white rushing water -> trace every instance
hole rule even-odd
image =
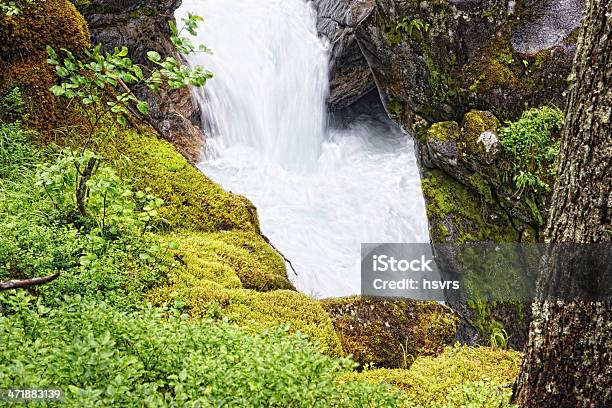
[[[190,58],[190,64],[200,64],[216,75],[197,95],[203,111],[207,141],[207,150],[199,167],[208,176],[228,190],[244,195],[256,205],[263,231],[293,264],[299,275],[289,274],[298,289],[313,296],[324,297],[356,294],[360,293],[360,242],[429,242],[427,223],[412,140],[386,121],[361,116],[342,129],[326,128],[326,99],[328,87],[328,59],[326,42],[317,36],[315,11],[305,0],[184,0],[177,17],[193,12],[205,18],[195,42],[207,45],[214,54],[198,54]]]

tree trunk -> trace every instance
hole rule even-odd
[[[612,202],[612,138],[610,125],[612,106],[612,0],[587,0],[585,15],[579,38],[571,81],[560,152],[558,159],[558,177],[554,190],[547,232],[548,239],[552,244],[539,282],[537,297],[533,307],[533,319],[521,369],[514,391],[513,400],[521,407],[612,407],[612,305],[609,294],[611,261],[610,248],[612,229],[610,210]],[[568,261],[567,253],[583,251],[575,248],[597,248],[597,256],[589,258],[577,268]]]

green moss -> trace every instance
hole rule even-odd
[[[19,14],[12,16],[0,16],[0,51],[5,62],[23,58],[31,59],[31,56],[45,51],[47,44],[57,49],[64,48],[77,51],[90,46],[89,34],[86,22],[83,17],[68,0],[47,0],[28,3],[24,3]],[[18,6],[23,2],[17,1]]]
[[[475,173],[468,177],[468,182],[471,187],[477,192],[479,196],[483,197],[486,202],[490,204],[496,204],[492,194],[492,187],[484,178],[480,173]]]
[[[481,134],[486,131],[491,131],[496,132],[500,125],[499,121],[492,113],[485,111],[481,111],[473,110],[465,114],[462,124],[462,138],[471,152],[477,152],[478,148],[477,141]]]
[[[165,203],[159,214],[166,220],[162,227],[167,230],[188,230],[210,232],[235,229],[259,232],[259,224],[254,206],[246,198],[225,191],[190,164],[171,144],[160,139],[151,132],[142,133],[129,129],[125,130],[107,129],[108,141],[100,146],[105,156],[111,160],[117,160],[117,168],[123,176],[131,179],[132,183],[141,190],[149,189],[155,195],[163,199]],[[127,157],[130,161],[118,160]]]
[[[218,283],[227,288],[245,288],[263,291],[279,289],[294,289],[287,276],[283,259],[257,234],[253,232],[237,231],[223,231],[212,233],[181,233],[170,235],[169,240],[178,243],[179,247],[175,254],[188,265],[188,272],[198,279],[207,279]]]
[[[441,122],[435,123],[431,126],[427,132],[428,137],[444,142],[449,141],[458,141],[461,135],[459,126],[456,122],[452,121],[448,121],[446,122]]]
[[[417,355],[434,355],[442,351],[443,347],[455,337],[458,319],[451,310],[435,302],[422,302],[406,299],[378,299],[357,297],[325,299],[322,304],[332,317],[336,330],[339,334],[343,349],[362,365],[371,365],[389,367],[408,367]]]
[[[187,262],[187,270],[176,271],[170,278],[171,284],[154,290],[149,293],[149,298],[156,304],[183,302],[187,305],[191,316],[197,318],[209,315],[212,308],[217,307],[226,318],[253,333],[289,323],[291,332],[300,332],[306,335],[314,342],[318,342],[325,353],[332,355],[342,355],[342,349],[330,318],[318,302],[299,292],[287,290],[277,290],[263,293],[247,289],[228,288],[211,280],[199,278],[197,272],[193,274],[189,272],[194,265]]]
[[[467,403],[469,396],[465,391],[470,385],[479,385],[479,395],[491,398],[472,406],[507,406],[512,384],[517,376],[521,359],[521,354],[517,352],[485,347],[479,347],[455,346],[446,348],[443,354],[437,357],[418,357],[409,370],[401,369],[383,369],[367,370],[360,373],[350,373],[344,379],[351,380],[359,379],[377,383],[384,381],[404,391],[407,396],[406,406],[414,407],[455,406],[459,403]],[[486,392],[487,388],[498,392]],[[455,399],[458,393],[462,398]],[[494,396],[503,395],[497,400]]]
[[[427,204],[426,208],[431,225],[444,224],[452,224],[457,242],[476,242],[490,240],[496,242],[518,242],[518,233],[512,226],[507,217],[499,207],[487,204],[486,197],[480,196],[441,171],[433,170],[422,181],[422,188]],[[432,240],[436,243],[444,243],[446,236],[436,234],[437,230],[432,228]],[[485,216],[493,213],[497,222],[488,223]]]
[[[68,0],[48,0],[24,4],[18,15],[8,17],[3,15],[0,18],[0,65],[0,95],[5,94],[15,87],[19,87],[28,116],[26,125],[36,128],[48,136],[52,128],[63,120],[64,114],[49,90],[56,80],[53,68],[47,62],[46,46],[49,45],[57,49],[64,48],[77,52],[90,46],[89,33],[85,20]]]

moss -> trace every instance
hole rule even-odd
[[[475,173],[468,177],[468,182],[471,187],[477,192],[480,197],[483,197],[486,202],[490,204],[495,204],[495,201],[493,197],[491,185],[488,183],[480,173]]]
[[[56,49],[63,48],[78,51],[90,45],[88,29],[84,19],[68,0],[49,0],[33,3],[23,7],[18,15],[9,17],[5,16],[0,17],[0,73],[0,94],[5,94],[15,87],[19,87],[28,117],[25,125],[35,128],[48,136],[52,128],[59,124],[63,125],[63,106],[54,98],[49,89],[56,81],[54,70],[47,62],[46,46],[50,45]]]
[[[207,279],[218,283],[228,288],[247,288],[262,291],[281,289],[295,289],[287,277],[284,261],[256,232],[234,231],[222,231],[213,233],[180,233],[169,236],[169,240],[178,243],[179,247],[175,255],[188,265],[188,272],[198,279]]]
[[[263,293],[248,289],[228,288],[211,280],[198,277],[207,275],[206,273],[192,272],[195,264],[187,260],[187,268],[176,271],[169,277],[171,284],[152,290],[147,297],[156,304],[173,303],[180,300],[186,304],[192,317],[197,318],[209,315],[212,307],[219,307],[226,318],[253,333],[286,324],[290,324],[290,331],[294,332],[298,331],[308,336],[311,341],[320,343],[321,350],[328,354],[338,356],[342,354],[342,348],[329,316],[318,302],[299,292],[287,290],[277,290]]]
[[[486,131],[491,131],[496,132],[500,125],[499,121],[492,113],[485,111],[481,111],[473,110],[465,114],[462,124],[462,138],[470,151],[474,153],[478,151],[478,146],[477,141],[481,134]]]
[[[511,391],[510,385],[514,382],[520,366],[521,354],[517,352],[485,347],[454,346],[446,348],[443,354],[437,357],[418,357],[409,370],[401,369],[383,369],[367,370],[360,373],[351,373],[345,376],[345,380],[365,380],[373,383],[386,382],[400,389],[406,393],[408,401],[405,405],[413,407],[450,406],[455,406],[456,401],[452,401],[453,396],[458,393],[463,394],[467,385],[479,384],[504,394],[503,400],[507,404],[508,398]],[[500,406],[500,403],[489,406]]]
[[[12,61],[16,59],[31,59],[31,56],[45,51],[47,44],[57,49],[64,48],[77,51],[90,46],[89,34],[86,22],[83,17],[68,0],[45,0],[22,5],[20,13],[14,16],[0,16],[0,51],[5,61]],[[21,2],[17,1],[19,7]]]
[[[572,31],[564,40],[564,43],[570,45],[574,45],[577,43],[580,33],[580,27],[578,27]]]
[[[422,188],[427,204],[426,208],[431,225],[443,224],[447,225],[452,224],[452,229],[455,235],[456,242],[474,242],[490,240],[496,242],[518,242],[518,233],[514,228],[501,209],[495,205],[489,205],[486,201],[486,197],[482,197],[473,192],[441,171],[433,169],[422,181]],[[432,240],[436,243],[446,243],[446,236],[436,235],[436,229],[432,229]],[[487,218],[494,218],[496,222],[489,222]]]
[[[428,137],[444,142],[449,141],[458,141],[461,135],[459,126],[457,122],[451,121],[441,122],[435,123],[431,126],[427,132]]]
[[[328,299],[323,301],[323,305],[332,317],[336,330],[339,334],[344,351],[351,354],[356,361],[363,365],[373,365],[381,367],[408,367],[417,355],[434,355],[442,351],[443,347],[455,337],[458,319],[451,310],[435,302],[421,302],[408,299],[379,299],[356,297],[348,298]]]
[[[147,189],[165,201],[164,207],[160,211],[160,215],[166,220],[162,228],[169,230],[188,230],[210,232],[235,229],[259,232],[259,225],[255,208],[246,198],[225,191],[193,166],[168,142],[161,140],[151,131],[143,133],[128,129],[124,130],[107,129],[108,142],[100,146],[105,156],[110,159],[118,161],[117,165],[121,174],[131,179],[135,186],[143,190]],[[119,160],[123,157],[128,157],[129,161]]]

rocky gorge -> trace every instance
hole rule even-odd
[[[549,194],[544,190],[521,195],[514,185],[509,167],[514,158],[501,146],[498,133],[505,121],[518,119],[527,108],[548,105],[563,107],[566,80],[572,61],[582,4],[581,0],[515,1],[468,1],[314,0],[318,30],[330,43],[330,88],[327,107],[334,114],[382,105],[391,119],[415,137],[432,242],[456,244],[485,241],[512,243],[535,243],[543,241],[542,228],[546,220]],[[181,4],[177,1],[152,1],[143,6],[140,2],[95,0],[76,3],[88,21],[94,42],[100,42],[110,49],[121,43],[137,50],[154,49],[165,55],[175,55],[165,22]],[[201,114],[191,95],[183,90],[154,95],[144,90],[135,90],[153,106],[151,117],[153,126],[191,161],[196,161],[205,139],[200,126]],[[491,321],[501,320],[511,333],[515,347],[521,347],[529,319],[516,318],[516,311],[495,305]],[[474,319],[474,313],[457,304],[466,322]],[[479,336],[465,324],[465,340],[472,341]]]
[[[312,0],[319,34],[329,41],[329,92],[327,104],[331,119],[364,111],[382,111],[403,130],[402,137],[413,137],[432,243],[453,245],[473,242],[542,243],[550,192],[545,188],[516,189],[514,164],[518,157],[502,143],[504,130],[531,109],[554,104],[562,109],[567,76],[572,62],[582,5],[581,0],[441,0],[419,1],[381,0]],[[486,352],[448,348],[457,340],[467,345],[488,344],[493,330],[505,329],[509,347],[521,350],[529,321],[528,308],[519,303],[470,304],[463,298],[450,300],[445,304],[407,300],[376,300],[356,296],[319,300],[297,291],[288,274],[284,257],[262,232],[257,210],[249,199],[222,188],[195,167],[206,143],[201,107],[188,89],[162,88],[159,94],[142,85],[128,90],[149,104],[147,119],[133,112],[127,129],[105,123],[108,138],[96,147],[120,173],[137,187],[160,197],[165,201],[155,239],[178,244],[170,253],[175,266],[156,284],[142,289],[145,300],[159,306],[171,304],[190,319],[227,320],[254,336],[283,324],[289,324],[289,332],[305,334],[325,356],[352,356],[366,377],[382,376],[399,388],[414,392],[414,383],[435,388],[435,384],[422,384],[422,374],[405,374],[414,362],[416,370],[445,370],[457,361],[466,361],[467,371],[475,371],[474,362],[492,372],[503,366],[495,385],[509,382],[517,364],[517,353],[494,348]],[[182,0],[52,0],[12,17],[2,17],[0,96],[5,97],[15,86],[21,89],[27,111],[22,124],[38,132],[33,143],[80,147],[80,140],[66,136],[81,125],[81,113],[55,100],[48,90],[57,79],[47,62],[46,45],[78,52],[100,42],[105,51],[127,46],[135,63],[152,66],[145,54],[150,50],[182,60],[167,28]],[[46,30],[26,30],[26,21],[46,20]],[[453,268],[453,254],[441,254],[448,262],[442,266]],[[555,175],[544,174],[544,183]]]

